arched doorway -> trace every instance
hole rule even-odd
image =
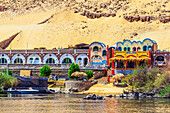
[[[24,61],[20,58],[16,58],[14,61],[14,64],[22,64],[23,62]]]
[[[127,68],[135,68],[136,67],[136,63],[133,61],[128,61],[127,64]]]
[[[161,56],[157,56],[155,59],[155,65],[162,65],[166,64],[166,58],[164,56],[160,55]]]
[[[84,66],[86,66],[88,62],[88,59],[86,58],[84,58]]]
[[[115,63],[115,67],[118,68],[124,68],[124,62],[120,60],[121,61],[116,60]]]
[[[7,59],[5,58],[0,58],[0,64],[6,64],[7,63]]]
[[[52,58],[48,58],[46,61],[47,64],[55,64],[55,60]]]

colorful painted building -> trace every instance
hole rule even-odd
[[[91,65],[98,65],[102,66],[103,64],[103,66],[107,65],[107,48],[105,44],[100,42],[94,42],[90,44],[89,47],[89,58]]]
[[[76,48],[66,49],[50,49],[52,50],[42,48],[31,50],[0,50],[0,65],[13,64],[67,64],[76,63],[80,65],[81,66],[89,66],[90,63],[91,65],[92,66],[100,66],[107,67],[108,71],[108,74],[112,75],[118,73],[125,73],[123,74],[131,73],[134,71],[133,70],[141,65],[145,62],[148,62],[149,66],[156,66],[161,68],[164,67],[168,67],[170,64],[170,52],[164,51],[160,51],[157,49],[158,47],[157,43],[153,40],[147,38],[142,41],[137,41],[123,40],[125,41],[115,43],[114,45],[110,47],[101,42],[92,42],[90,45],[82,43],[83,44],[78,44],[74,47]]]
[[[148,38],[147,38],[142,41],[135,41],[125,40],[122,42],[118,42],[112,47],[108,48],[109,53],[109,57],[108,59],[109,61],[107,65],[109,65],[109,67],[111,67],[109,72],[110,72],[109,74],[113,75],[119,73],[127,74],[132,73],[134,69],[138,67],[147,62],[149,65],[150,68],[151,64],[151,51],[154,51],[155,48],[157,48],[157,43],[155,41]],[[116,48],[115,46],[116,44]]]
[[[80,63],[80,66],[86,66],[89,62],[89,50],[87,49],[54,49],[50,50],[44,49],[35,49],[33,50],[0,50],[0,63],[1,65],[8,64],[63,64]]]
[[[164,51],[156,50],[158,51],[153,51],[152,54],[152,63],[154,67],[165,68],[166,68],[170,69],[170,52],[165,50]]]

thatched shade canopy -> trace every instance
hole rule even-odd
[[[71,74],[71,76],[80,77],[87,77],[87,74],[83,72],[75,72]]]
[[[121,73],[119,73],[117,74],[111,78],[115,79],[120,79],[125,78],[125,75]]]

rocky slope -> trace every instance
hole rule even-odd
[[[153,39],[158,42],[160,49],[170,49],[169,32],[170,34],[170,1],[168,0],[106,0],[4,0],[0,2],[0,8],[2,12],[0,12],[0,41],[4,40],[16,33],[22,31],[10,44],[12,45],[6,48],[12,47],[14,49],[25,49],[26,47],[30,48],[41,47],[51,48],[60,46],[65,47],[69,45],[74,45],[80,43],[90,43],[93,41],[100,41],[111,46],[116,42],[125,39],[137,40],[141,40],[148,37]]]

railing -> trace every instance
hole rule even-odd
[[[163,53],[170,54],[170,51],[155,51],[153,52],[151,53]]]
[[[76,49],[76,53],[87,53],[88,55],[89,51],[88,49],[87,49]]]
[[[61,48],[60,53],[74,53],[74,50],[72,49],[68,50],[70,49],[62,49]]]
[[[24,69],[31,69],[29,70],[34,69],[41,69],[39,68],[43,67],[43,65],[49,65],[52,70],[59,69],[69,69],[70,65],[62,64],[8,64],[8,69],[13,69],[11,70],[19,69],[17,70]],[[87,67],[80,66],[80,69],[90,69],[94,70],[92,69],[99,70],[104,70],[105,68],[106,67],[98,66],[85,66]],[[6,69],[7,68],[5,64],[1,65],[0,63],[1,69]]]

